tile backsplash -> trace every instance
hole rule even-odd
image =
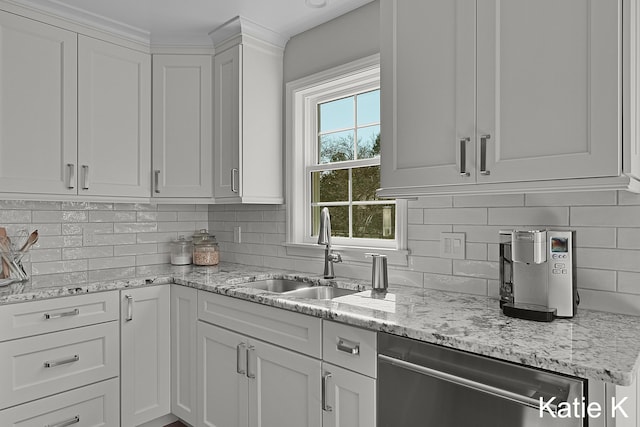
[[[146,266],[169,263],[169,242],[176,239],[179,234],[192,235],[194,231],[208,227],[208,207],[204,205],[169,205],[73,202],[0,201],[0,226],[5,227],[9,236],[18,243],[24,238],[24,234],[37,229],[39,233],[39,241],[24,259],[25,270],[30,276],[34,287],[58,286],[76,282],[110,280],[133,276]]]
[[[499,268],[498,261],[498,230],[519,227],[569,227],[577,230],[576,243],[577,278],[582,307],[640,315],[640,195],[624,192],[603,191],[589,192],[537,194],[450,196],[425,197],[409,202],[408,219],[408,248],[410,252],[407,266],[390,266],[390,282],[399,284],[492,296],[497,297]],[[319,274],[322,270],[321,253],[313,257],[293,256],[285,245],[286,211],[284,206],[210,205],[209,228],[221,244],[221,259],[245,264],[286,268]],[[463,232],[466,238],[466,260],[455,260],[439,258],[440,232]],[[366,279],[370,278],[370,264],[352,261],[336,265],[335,269],[338,276]],[[233,227],[241,227],[242,243],[233,243]]]

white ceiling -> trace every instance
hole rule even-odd
[[[307,6],[307,2],[315,4],[324,0],[17,0],[17,2],[93,24],[99,27],[112,29],[138,39],[149,42],[153,45],[174,44],[207,45],[212,43],[207,34],[236,16],[241,16],[288,38],[368,3],[373,0],[325,0],[326,6],[321,8]]]

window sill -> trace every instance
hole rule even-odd
[[[386,255],[388,260],[389,265],[395,266],[408,267],[409,250],[403,250],[383,248],[365,247],[354,247],[348,246],[332,245],[332,249],[341,254],[343,261],[348,262],[354,262],[371,263],[365,258],[365,254],[370,253],[374,253]],[[284,245],[288,256],[294,256],[316,258],[323,256],[324,246],[315,244],[297,243],[285,243]]]

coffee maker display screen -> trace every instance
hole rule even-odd
[[[568,238],[552,237],[551,240],[551,252],[556,253],[566,253],[568,252],[568,248],[569,240]]]

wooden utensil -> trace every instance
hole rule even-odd
[[[3,259],[2,260],[2,265],[1,278],[8,278],[10,275],[10,268],[8,263]],[[8,239],[6,232],[6,228],[0,227],[0,239],[4,240],[5,238]]]
[[[38,230],[35,230],[30,234],[22,247],[16,256],[15,261],[16,263],[20,262],[23,257],[28,251],[37,241],[39,236],[38,234]]]

